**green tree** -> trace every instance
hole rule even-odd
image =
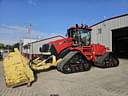
[[[18,48],[19,49],[20,44],[19,43],[15,43],[12,47],[14,50],[14,48]]]
[[[12,45],[8,45],[8,43],[5,47],[5,49],[10,50],[12,50]]]
[[[6,46],[2,43],[0,43],[0,49],[4,49],[5,47]]]

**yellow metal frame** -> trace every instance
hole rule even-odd
[[[40,58],[33,60],[33,64],[31,65],[32,69],[37,70],[44,70],[48,69],[53,66],[57,66],[58,62],[62,61],[60,60],[62,59],[57,60],[56,57],[57,56],[52,55],[50,56],[46,59],[42,61],[40,60],[38,59]],[[51,62],[48,62],[49,59],[52,59]]]
[[[29,85],[30,85],[33,80],[34,82],[34,76],[33,72],[29,66],[29,60],[23,56],[22,56],[18,50],[19,49],[14,49],[14,52],[9,53],[4,59],[3,63],[4,69],[4,75],[6,84],[8,87],[12,87],[20,85],[27,83],[29,87]]]

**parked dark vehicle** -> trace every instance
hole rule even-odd
[[[0,60],[4,59],[3,58],[3,54],[4,53],[0,52]]]

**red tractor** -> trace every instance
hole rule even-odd
[[[50,42],[50,43],[43,45],[40,49],[41,52],[51,52],[51,54],[56,56],[58,58],[56,59],[62,58],[62,61],[57,64],[57,70],[61,72],[66,74],[70,73],[81,72],[90,70],[90,69],[92,65],[103,68],[115,67],[119,65],[119,61],[115,55],[111,52],[108,51],[110,50],[103,45],[99,44],[91,44],[91,28],[86,25],[85,26],[83,25],[79,26],[77,23],[76,26],[72,27],[70,27],[67,31],[67,38],[62,39]]]

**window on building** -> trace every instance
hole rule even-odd
[[[102,29],[100,27],[98,30],[98,34],[102,34]]]

